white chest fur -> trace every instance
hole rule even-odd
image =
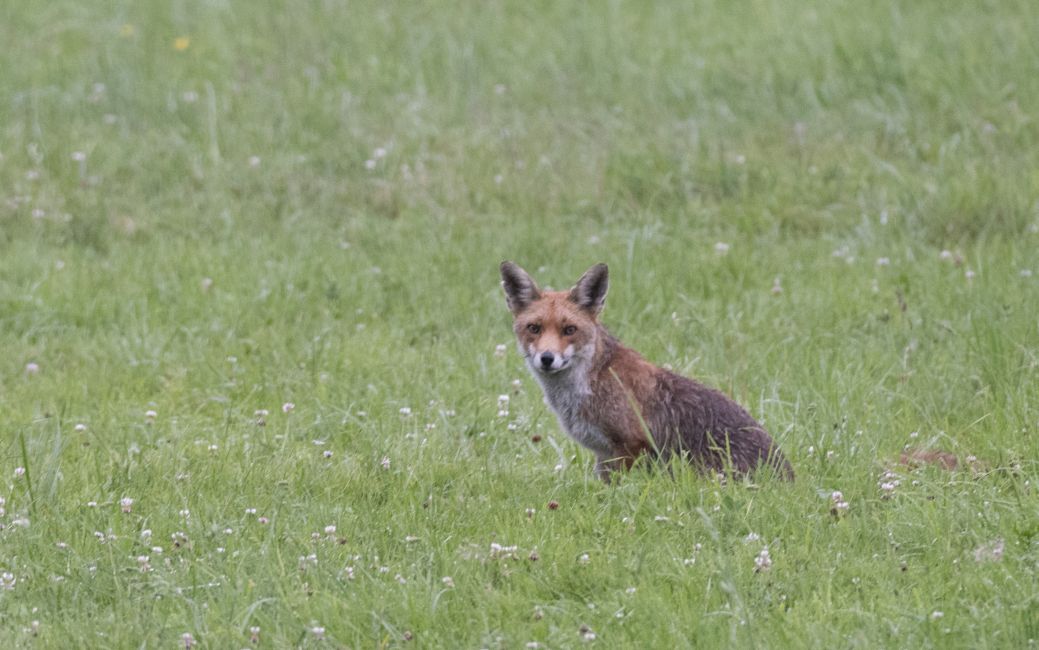
[[[556,374],[548,375],[531,368],[532,373],[540,384],[543,390],[546,404],[555,412],[564,430],[578,443],[602,456],[609,456],[613,447],[600,428],[583,417],[581,412],[586,400],[592,397],[586,371],[578,365]]]

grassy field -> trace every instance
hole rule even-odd
[[[1022,648],[1039,644],[1039,34],[1039,5],[1032,0],[804,3],[793,0],[558,3],[432,3],[60,0],[0,3],[0,527],[0,639],[5,647],[219,648],[338,647],[520,648],[609,647]],[[565,438],[514,350],[496,267],[511,258],[559,289],[597,261],[610,263],[612,285],[603,321],[647,358],[726,390],[770,428],[797,470],[797,482],[721,483],[686,472],[637,471],[608,487],[595,480],[591,455]],[[960,469],[891,467],[905,446],[956,454]],[[831,516],[831,492],[842,491],[848,512]]]

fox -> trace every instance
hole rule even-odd
[[[794,471],[767,431],[747,411],[723,393],[697,381],[656,366],[615,338],[599,321],[609,286],[608,266],[602,262],[589,268],[569,291],[543,291],[525,270],[509,260],[500,264],[501,281],[520,354],[544,393],[545,402],[557,417],[562,428],[572,439],[595,454],[595,474],[607,484],[613,472],[629,470],[642,455],[665,463],[675,456],[682,457],[702,473],[748,475],[767,466],[781,479],[794,480]]]

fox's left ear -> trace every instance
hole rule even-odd
[[[603,309],[608,288],[608,268],[606,264],[600,263],[588,269],[570,292],[569,298],[578,305],[597,316]]]

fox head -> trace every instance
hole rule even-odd
[[[594,354],[599,333],[598,316],[604,306],[608,287],[608,266],[601,263],[590,268],[570,291],[542,291],[527,272],[512,262],[506,261],[499,266],[507,305],[514,317],[514,330],[520,351],[533,371],[547,376],[562,372],[591,359]]]

